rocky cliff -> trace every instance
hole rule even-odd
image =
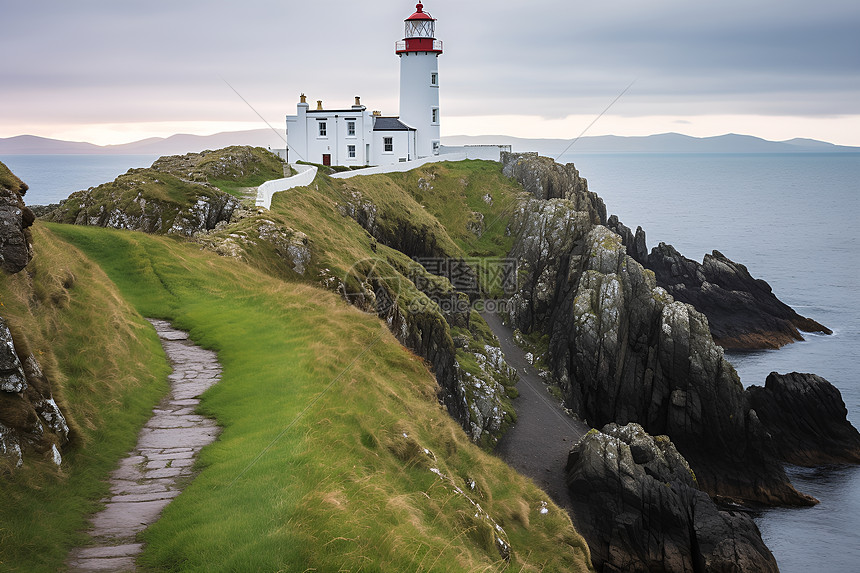
[[[754,278],[744,265],[732,261],[716,250],[705,256],[701,264],[682,256],[673,246],[661,243],[647,254],[645,233],[640,226],[634,234],[613,215],[606,225],[621,237],[627,254],[655,274],[657,283],[678,301],[688,303],[707,316],[711,332],[716,343],[727,349],[760,349],[775,348],[804,339],[799,331],[832,334],[830,330],[812,319],[800,315],[774,295],[769,284],[763,280]]]
[[[698,487],[695,474],[667,436],[650,437],[637,423],[624,426],[609,424],[600,432],[592,430],[571,450],[567,467],[567,482],[574,504],[571,515],[578,531],[587,539],[595,568],[600,572],[646,573],[657,571],[669,573],[740,572],[745,571],[778,572],[776,561],[764,543],[752,518],[743,512],[721,510]]]
[[[520,259],[520,289],[512,299],[511,321],[525,333],[538,331],[549,336],[548,363],[569,407],[594,427],[635,422],[653,435],[668,435],[696,472],[700,488],[712,495],[743,502],[797,505],[812,504],[814,500],[796,491],[787,478],[779,458],[770,447],[770,437],[734,371],[711,336],[708,319],[689,304],[678,301],[659,284],[654,272],[641,266],[629,253],[637,241],[624,245],[621,236],[605,227],[600,205],[576,178],[569,176],[565,188],[554,187],[553,195],[564,198],[531,198],[521,203],[508,228],[516,240],[512,255]],[[534,157],[510,155],[505,158],[506,173],[558,173],[560,169]],[[541,179],[540,174],[523,177],[527,189],[530,180]],[[563,171],[572,175],[572,166]]]
[[[23,269],[30,261],[32,257],[31,237],[29,229],[35,218],[32,212],[24,203],[23,198],[29,187],[10,171],[6,165],[0,162],[0,269],[9,273],[16,273]]]
[[[28,349],[23,336],[14,336],[4,318],[0,315],[0,461],[6,467],[20,467],[24,462],[24,456],[33,453],[47,457],[59,466],[62,460],[60,450],[69,440],[70,430],[63,414],[52,396],[51,383],[44,374],[35,354]],[[28,187],[0,162],[0,262],[1,274],[14,274],[23,270],[32,260],[32,238],[29,229],[35,219],[22,198]]]

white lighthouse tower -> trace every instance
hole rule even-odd
[[[396,43],[396,52],[401,61],[400,84],[400,120],[410,127],[416,129],[415,151],[418,158],[438,155],[440,146],[440,123],[438,57],[442,52],[442,42],[435,39],[435,19],[429,14],[423,11],[423,4],[419,3],[416,7],[416,12],[405,20],[405,36],[403,40]]]

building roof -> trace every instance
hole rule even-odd
[[[398,117],[376,117],[373,130],[376,131],[416,131],[416,129],[408,126],[400,121]]]

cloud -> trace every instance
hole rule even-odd
[[[428,0],[424,8],[438,18],[437,34],[446,44],[440,67],[446,116],[525,114],[549,118],[598,113],[634,78],[637,83],[612,110],[620,115],[743,114],[816,117],[860,113],[860,3],[832,0],[812,3],[789,0],[694,2],[683,0],[609,0],[604,3],[497,0],[493,3]],[[392,46],[403,34],[402,20],[414,9],[411,2],[328,0],[321,9],[293,0],[146,2],[40,0],[4,5],[4,35],[0,37],[0,52],[15,55],[0,62],[3,85],[0,124],[32,122],[247,121],[249,110],[219,78],[226,79],[271,122],[281,124],[285,113],[293,113],[299,92],[342,106],[359,94],[371,108],[397,113],[399,63]]]

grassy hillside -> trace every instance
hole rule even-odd
[[[38,456],[25,456],[25,468],[7,476],[0,476],[0,571],[55,571],[61,568],[70,547],[85,540],[78,532],[86,526],[86,515],[96,509],[98,501],[109,490],[104,480],[120,458],[135,444],[137,433],[166,389],[167,365],[158,340],[151,328],[123,299],[98,266],[87,260],[81,253],[38,224],[33,228],[35,257],[26,270],[14,275],[0,274],[0,313],[6,320],[18,344],[36,355],[52,385],[54,396],[72,428],[71,443],[63,450],[64,462],[59,470],[51,462],[38,460]]]
[[[258,186],[266,181],[284,177],[285,163],[278,156],[260,147],[232,146],[220,150],[191,153],[181,156],[169,156],[160,158],[151,167],[158,171],[171,174],[182,179],[202,183],[207,183],[239,198],[244,197],[246,188]]]
[[[190,332],[195,342],[217,351],[224,367],[223,381],[204,395],[202,409],[224,426],[220,439],[202,452],[199,477],[166,510],[162,519],[145,533],[144,564],[158,571],[203,571],[583,571],[589,568],[588,549],[571,524],[569,518],[530,482],[472,444],[437,402],[437,384],[424,363],[399,345],[383,323],[344,304],[338,296],[305,284],[283,282],[236,260],[220,257],[175,239],[86,227],[51,226],[52,231],[70,242],[99,264],[141,314],[166,318]],[[368,237],[356,235],[315,239],[336,241],[369,243]],[[325,250],[330,263],[348,264],[347,255]],[[326,219],[330,225],[344,224],[339,214]],[[510,565],[504,559],[505,547],[510,547]]]
[[[523,192],[522,187],[514,181],[504,176],[499,163],[488,161],[463,161],[454,163],[448,162],[429,164],[421,168],[403,173],[395,173],[384,175],[407,193],[430,214],[435,217],[462,251],[470,257],[502,257],[508,255],[514,240],[506,235],[506,230],[511,214]],[[372,184],[373,178],[365,178]]]

